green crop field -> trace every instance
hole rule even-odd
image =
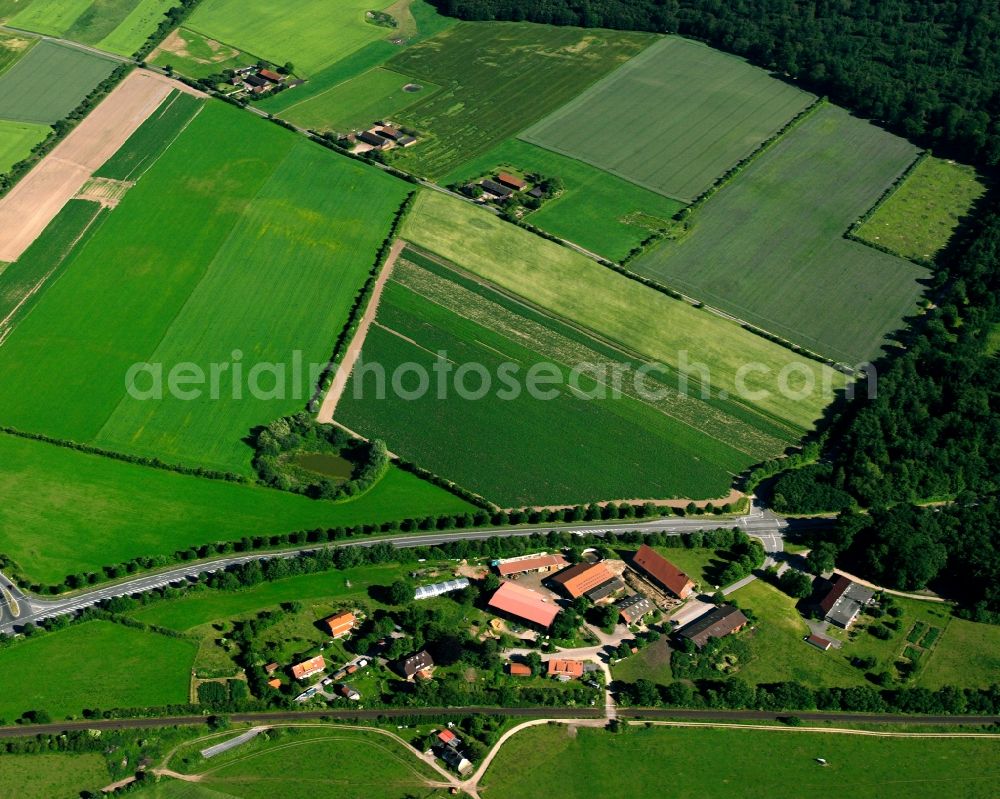
[[[993,739],[895,738],[825,732],[703,728],[640,727],[618,736],[604,730],[547,725],[521,731],[506,743],[485,775],[480,790],[485,799],[544,796],[554,799],[582,799],[621,790],[626,785],[631,796],[659,796],[668,781],[671,795],[733,799],[760,795],[776,799],[819,799],[841,792],[882,799],[985,799],[994,795],[1000,772],[1000,741]],[[826,767],[817,763],[818,756],[827,760]],[[706,761],[711,752],[717,755],[709,765]]]
[[[169,35],[150,55],[148,61],[153,65],[165,68],[169,67],[181,74],[197,79],[256,63],[257,58],[236,48],[208,38],[197,32],[181,27]]]
[[[494,173],[499,168],[518,173],[537,173],[543,178],[559,177],[566,187],[561,195],[545,202],[542,208],[526,217],[530,223],[612,260],[621,260],[650,235],[650,224],[665,225],[683,207],[681,203],[648,190],[582,162],[516,139],[509,139],[439,180],[444,185],[463,183]]]
[[[749,425],[730,420],[732,429],[720,430],[708,420],[713,416],[725,418],[717,409],[681,399],[648,401],[627,385],[621,397],[586,399],[574,392],[570,371],[579,364],[600,364],[606,379],[625,360],[609,349],[544,315],[534,314],[487,287],[471,282],[460,283],[457,275],[400,262],[382,299],[376,324],[365,343],[363,358],[386,372],[390,386],[405,364],[419,364],[432,376],[440,353],[453,365],[474,364],[488,372],[490,385],[479,395],[483,379],[474,372],[464,383],[470,395],[451,387],[443,397],[435,387],[416,398],[395,390],[379,391],[378,380],[357,369],[337,410],[338,420],[367,437],[385,438],[392,450],[483,495],[502,506],[570,504],[593,498],[717,497],[726,494],[733,475],[762,457],[761,451],[781,451],[781,439],[767,439]],[[506,397],[498,377],[508,364],[517,370],[519,381],[538,363],[554,364],[562,381],[552,397],[543,400],[526,392]],[[590,392],[599,386],[590,372],[576,384],[581,392]],[[400,382],[406,391],[415,387],[416,380]]]
[[[339,799],[395,799],[408,795],[426,797],[433,795],[429,784],[442,779],[420,759],[419,754],[387,736],[370,731],[315,727],[272,732],[210,760],[205,760],[189,749],[190,756],[185,758],[185,749],[171,760],[171,767],[185,773],[201,774],[200,786],[242,799],[271,799],[277,790],[284,799],[314,799],[318,785]]]
[[[278,64],[293,63],[296,73],[311,77],[334,62],[349,55],[372,41],[391,38],[392,30],[365,22],[365,11],[380,10],[390,5],[388,0],[339,0],[335,4],[325,0],[302,0],[291,10],[283,4],[257,0],[203,0],[197,7],[185,25],[206,36]]]
[[[387,63],[388,67],[412,78],[414,82],[440,86],[442,90],[397,114],[394,120],[417,129],[424,135],[420,144],[393,155],[400,167],[435,179],[459,167],[464,161],[481,154],[547,114],[632,57],[654,40],[649,34],[535,25],[524,23],[461,23],[433,38],[404,51]]]
[[[382,68],[376,68],[343,82],[323,93],[286,107],[281,116],[301,127],[322,131],[346,132],[369,127],[377,120],[394,115],[404,108],[424,99],[435,92],[438,87],[422,83],[419,92],[405,91],[404,87],[411,83],[409,78],[399,73]]]
[[[22,799],[69,799],[80,795],[81,788],[98,789],[109,782],[108,773],[104,760],[99,754],[43,753],[45,754],[17,755],[5,754],[0,760],[0,795]]]
[[[843,386],[843,377],[824,365],[803,358],[713,314],[668,297],[616,273],[568,249],[535,236],[465,202],[430,192],[421,194],[403,229],[403,237],[574,325],[586,328],[623,350],[679,370],[702,385],[688,388],[692,395],[701,396],[707,382],[716,398],[724,391],[727,407],[753,415],[762,414],[801,431],[810,427],[832,397],[832,388]],[[787,391],[782,390],[781,371],[792,372]]]
[[[251,450],[243,441],[254,427],[303,408],[316,384],[313,365],[324,365],[407,190],[407,185],[221,104],[209,104],[105,219],[100,229],[74,256],[58,282],[14,329],[0,351],[0,369],[17,371],[32,385],[7,383],[0,393],[0,420],[11,426],[175,462],[249,472]],[[125,384],[132,365],[145,363],[162,372],[162,395],[127,393]],[[170,373],[200,369],[205,381],[194,392],[170,390]],[[158,379],[144,368],[136,386],[151,391]],[[72,404],[64,401],[67,390],[75,395]]]
[[[165,14],[174,4],[174,0],[34,0],[10,20],[11,26],[76,41],[122,55],[130,55],[140,47],[154,31]]]
[[[40,40],[35,37],[7,31],[0,31],[0,76],[4,73],[29,51]]]
[[[414,518],[472,510],[466,502],[406,472],[393,469],[369,491],[354,500],[335,503],[313,500],[285,492],[176,474],[7,435],[0,435],[0,460],[5,466],[0,475],[0,551],[15,560],[31,580],[59,583],[67,574],[95,570],[142,555],[157,556],[216,541],[238,540],[245,535],[259,535]]]
[[[161,105],[129,138],[108,161],[95,172],[94,176],[126,181],[137,181],[172,144],[204,106],[203,100],[190,94],[175,90]]]
[[[903,318],[916,312],[926,269],[843,237],[851,223],[861,216],[916,156],[914,146],[838,108],[827,104],[810,115],[702,206],[691,218],[692,231],[678,241],[666,241],[630,266],[634,270],[827,357],[850,365],[877,357],[885,335],[901,326]]]
[[[704,191],[725,171],[747,155],[813,101],[814,97],[776,79],[738,58],[685,39],[671,37],[660,40],[635,59],[521,134],[527,141],[586,162],[665,195],[689,202]]]
[[[930,261],[945,247],[963,217],[967,215],[975,202],[987,189],[979,180],[973,168],[951,161],[929,157],[924,159],[892,194],[856,232],[858,237],[887,248],[904,257],[920,261]]]
[[[12,166],[28,157],[35,146],[43,141],[51,131],[48,125],[26,122],[12,122],[0,119],[0,173],[9,171]]]
[[[0,118],[15,121],[50,124],[64,117],[78,105],[83,98],[114,70],[116,63],[107,58],[49,41],[41,41],[0,77]]]
[[[145,707],[187,703],[190,669],[197,649],[192,641],[144,631],[105,621],[91,621],[54,633],[23,641],[0,651],[0,669],[7,675],[35,675],[44,663],[44,679],[21,679],[18,691],[5,691],[0,698],[0,717],[12,722],[26,711],[44,709],[57,719],[79,714],[86,708]]]

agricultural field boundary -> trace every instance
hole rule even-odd
[[[96,170],[106,162],[131,135],[160,105],[174,88],[192,92],[188,87],[152,72],[141,70],[132,73],[108,95],[103,102],[4,197],[0,201],[0,261],[15,262],[70,200],[80,191]]]

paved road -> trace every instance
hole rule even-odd
[[[444,708],[393,708],[362,710],[343,710],[335,709],[225,714],[232,722],[260,724],[317,719],[342,720],[369,720],[420,717],[444,718],[477,715],[494,715],[514,718],[605,719],[605,708],[558,708],[544,707],[502,708],[477,706]],[[39,725],[23,725],[0,727],[0,738],[24,737],[39,734],[58,734],[75,730],[151,728],[170,726],[189,726],[205,724],[207,717],[203,715],[183,715],[150,718],[68,721]],[[931,726],[982,726],[1000,723],[1000,716],[960,716],[810,712],[798,711],[793,714],[806,722],[835,722],[846,725],[869,724],[896,724]],[[618,716],[625,719],[718,721],[724,722],[759,721],[779,722],[792,714],[747,710],[618,708]]]
[[[747,516],[733,518],[707,517],[685,518],[661,518],[623,523],[592,523],[568,526],[495,528],[393,536],[380,536],[330,543],[327,547],[352,546],[368,547],[387,541],[400,548],[434,545],[462,540],[482,540],[492,537],[524,537],[540,531],[557,530],[581,535],[589,533],[601,536],[611,532],[620,533],[630,531],[649,532],[655,530],[675,535],[690,532],[738,527],[763,542],[766,552],[782,551],[785,530],[829,522],[825,520],[787,520],[755,506]],[[0,633],[12,634],[20,626],[59,616],[71,615],[107,599],[140,594],[170,585],[184,585],[190,578],[251,561],[283,557],[290,558],[317,551],[318,546],[314,545],[290,550],[263,552],[225,557],[190,563],[54,598],[27,596],[14,586],[13,592],[21,611],[16,617],[4,603],[0,615]],[[14,584],[0,573],[0,583],[10,587]]]

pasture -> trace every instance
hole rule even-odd
[[[49,41],[41,41],[0,77],[0,118],[12,121],[28,122],[48,125],[66,116],[103,80],[109,76],[116,66],[115,62],[107,58]]]
[[[481,794],[487,799],[543,795],[556,799],[581,799],[620,790],[624,773],[632,796],[653,796],[661,792],[666,777],[673,795],[732,799],[754,795],[783,799],[821,799],[839,791],[888,799],[967,799],[991,797],[1000,774],[1000,741],[995,739],[891,738],[838,733],[757,729],[638,727],[618,736],[601,729],[568,729],[563,725],[544,725],[519,732],[506,743],[482,780]],[[710,766],[706,764],[706,753],[725,753],[725,757],[714,757]],[[816,757],[827,759],[828,766],[818,765]]]
[[[487,497],[501,506],[572,504],[599,498],[616,499],[719,496],[727,491],[733,475],[760,458],[743,451],[747,439],[735,435],[724,443],[705,431],[710,408],[688,408],[682,399],[644,402],[641,393],[626,385],[622,396],[580,397],[598,390],[615,365],[627,367],[629,362],[553,319],[523,310],[494,290],[402,261],[383,296],[376,323],[366,340],[361,362],[373,362],[391,376],[405,364],[419,364],[432,376],[441,352],[451,365],[476,364],[489,375],[488,379],[473,371],[462,384],[467,392],[431,389],[414,398],[418,380],[399,380],[404,391],[380,390],[378,378],[366,377],[364,368],[357,369],[338,407],[337,420],[367,437],[384,438],[395,452]],[[551,395],[541,399],[527,391],[508,394],[498,376],[512,365],[520,382],[538,363],[553,364],[561,381]],[[583,363],[602,365],[604,378],[589,373],[574,384],[570,372]],[[497,447],[498,430],[504,443]]]
[[[410,79],[399,73],[381,68],[376,68],[347,80],[322,93],[286,107],[280,115],[298,126],[319,131],[345,132],[369,127],[377,120],[395,115],[402,109],[435,93],[437,86],[422,84],[419,92],[407,91],[403,88],[411,83]]]
[[[913,145],[827,104],[810,115],[727,184],[691,217],[691,231],[678,241],[666,241],[631,265],[633,270],[833,360],[851,365],[877,357],[887,334],[903,325],[903,318],[916,312],[927,270],[844,237],[849,225],[866,211],[916,156]]]
[[[535,25],[524,23],[462,23],[395,56],[386,66],[413,79],[442,87],[440,91],[398,113],[396,121],[419,130],[425,137],[418,145],[394,155],[393,161],[401,168],[436,179],[505,140],[558,107],[632,57],[655,39],[649,34]]]
[[[526,221],[552,234],[573,242],[608,259],[620,261],[635,247],[639,246],[651,233],[648,223],[654,219],[664,226],[682,208],[682,204],[578,160],[511,138],[440,179],[441,184],[465,183],[501,169],[524,173],[537,173],[543,178],[559,177],[565,185],[562,194],[544,202],[543,207],[527,216]]]
[[[0,76],[4,73],[29,51],[39,40],[35,37],[8,31],[0,31]]]
[[[521,134],[527,141],[596,166],[652,190],[688,203],[707,189],[723,173],[755,149],[816,98],[776,79],[741,59],[686,39],[667,37],[660,40],[619,69]]]
[[[843,385],[843,377],[826,366],[797,355],[718,316],[654,291],[577,253],[512,226],[481,208],[437,193],[422,192],[402,231],[403,237],[514,294],[562,320],[591,331],[616,348],[681,372],[692,382],[686,389],[695,397],[706,397],[706,385],[728,413],[751,419],[752,426],[785,425],[789,442],[811,426],[832,397],[832,389]],[[782,391],[782,369],[789,381]],[[760,365],[747,371],[746,363]]]
[[[196,79],[256,63],[257,58],[236,48],[209,38],[187,28],[181,27],[170,33],[162,43],[150,54],[149,63],[163,68],[170,67],[179,73]]]
[[[74,257],[72,265],[0,348],[0,368],[17,371],[32,382],[30,389],[9,384],[0,394],[0,418],[11,426],[170,461],[249,473],[251,450],[244,440],[254,427],[302,408],[314,390],[317,370],[325,364],[407,189],[404,183],[346,159],[222,104],[209,104],[111,212],[100,229]],[[201,370],[202,386],[171,390],[169,374],[180,368]],[[126,381],[134,364],[156,364],[135,372],[137,391],[127,392]],[[171,136],[172,123],[159,131]]]
[[[35,146],[45,140],[51,130],[48,125],[26,122],[15,122],[0,120],[0,173],[7,172],[15,164],[27,158]]]
[[[286,492],[171,473],[12,436],[0,435],[0,461],[6,465],[0,476],[0,550],[19,564],[30,580],[59,583],[69,573],[93,571],[140,556],[168,555],[180,550],[216,541],[237,540],[246,535],[267,535],[302,530],[399,520],[471,510],[469,504],[433,485],[393,467],[371,490],[352,500],[335,503],[313,500]]]
[[[933,690],[946,685],[954,685],[974,687],[986,687],[996,681],[996,675],[1000,674],[1000,627],[988,624],[980,624],[954,617],[948,624],[919,675],[919,685]]]
[[[210,38],[280,65],[290,62],[294,64],[296,74],[311,77],[336,61],[349,55],[372,41],[391,38],[392,30],[367,23],[364,18],[367,10],[381,10],[389,5],[388,0],[339,0],[335,4],[325,0],[304,0],[296,5],[292,14],[285,5],[257,0],[204,0],[185,23],[187,27]]]
[[[7,675],[30,675],[38,672],[39,664],[45,664],[43,679],[20,679],[18,691],[5,691],[0,697],[0,717],[11,723],[26,711],[45,709],[55,720],[78,714],[85,708],[113,708],[148,707],[187,702],[190,670],[197,649],[192,641],[157,634],[106,621],[89,621],[54,633],[20,641],[0,651],[0,668]]]
[[[12,26],[93,46],[124,56],[134,54],[154,31],[167,11],[174,5],[174,0],[30,0],[32,1],[9,21]]]
[[[3,795],[20,799],[59,799],[78,796],[84,787],[96,790],[109,782],[108,771],[101,754],[40,753],[28,755],[17,755],[5,754],[0,760],[0,791]]]
[[[976,200],[984,195],[986,188],[978,179],[974,168],[951,161],[928,156],[923,160],[903,182],[855,233],[859,238],[886,248],[905,258],[922,262],[930,262],[947,244],[962,218],[968,214]]]

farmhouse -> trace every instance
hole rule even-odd
[[[445,729],[438,732],[437,737],[442,744],[455,748],[460,745],[461,741],[457,735],[450,730]]]
[[[469,587],[471,583],[465,577],[452,580],[415,588],[414,600],[421,600],[431,598]]]
[[[493,563],[501,577],[511,577],[525,573],[545,573],[569,565],[568,561],[560,554],[549,555],[544,552],[530,555],[496,561]]]
[[[489,601],[488,606],[494,611],[527,623],[543,630],[548,629],[559,612],[559,608],[550,602],[539,593],[510,582],[503,582]]]
[[[356,619],[354,613],[348,611],[329,617],[323,621],[328,627],[334,639],[340,638],[350,633],[353,629]]]
[[[434,668],[434,663],[429,653],[424,649],[405,658],[399,662],[399,672],[408,680],[413,680],[415,676],[422,672],[428,672]]]
[[[547,675],[562,681],[581,678],[584,673],[584,663],[581,661],[565,659],[550,659],[547,663]]]
[[[819,606],[827,621],[847,630],[854,622],[864,607],[872,603],[874,591],[851,581],[850,579],[842,575],[837,575],[826,595],[819,601]]]
[[[513,193],[511,189],[496,182],[490,179],[485,179],[480,182],[480,185],[484,191],[498,198],[503,199],[510,197]]]
[[[636,553],[633,559],[633,565],[645,573],[662,587],[680,599],[686,599],[691,593],[695,584],[687,575],[648,546],[643,544]]]
[[[532,676],[532,670],[527,664],[515,662],[510,662],[508,665],[508,672],[511,676],[524,677],[528,677]]]
[[[571,598],[575,599],[591,591],[614,581],[616,577],[606,564],[602,562],[597,564],[580,563],[563,570],[551,578],[551,582],[557,586]]]
[[[325,658],[321,655],[291,666],[292,675],[297,680],[304,680],[323,671],[326,667]]]
[[[385,149],[391,144],[390,140],[371,131],[366,130],[358,134],[358,140],[377,149]]]
[[[739,631],[747,624],[748,620],[742,612],[735,607],[723,605],[712,609],[694,621],[679,630],[677,634],[679,638],[690,640],[698,649],[703,648],[711,638],[720,638]]]
[[[405,135],[401,131],[391,126],[382,126],[375,131],[380,135],[393,141],[397,141]]]
[[[515,191],[522,191],[527,185],[525,181],[510,174],[505,172],[499,172],[496,177],[497,182]]]
[[[654,604],[647,598],[639,594],[635,594],[621,599],[615,602],[615,606],[618,610],[623,621],[627,624],[633,624],[639,621],[647,614],[654,610]]]
[[[351,701],[360,701],[361,696],[359,692],[348,684],[341,684],[336,689],[337,694]]]
[[[286,77],[270,69],[262,69],[257,73],[260,77],[273,84],[283,84]]]

